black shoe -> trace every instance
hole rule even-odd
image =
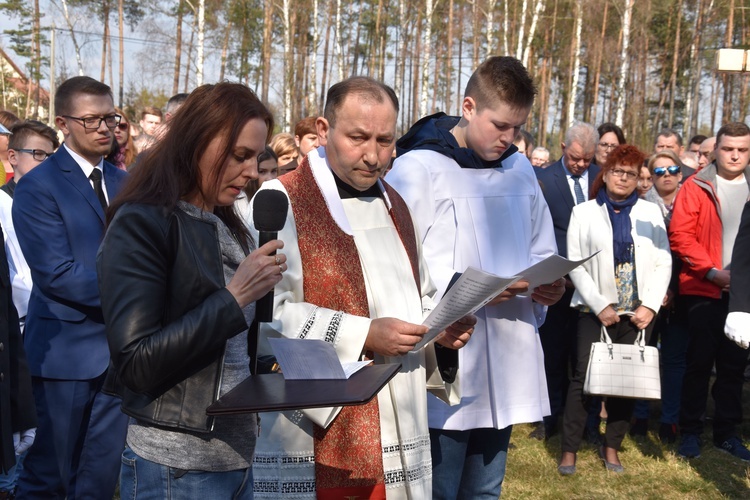
[[[677,424],[661,423],[659,431],[659,437],[661,442],[665,444],[672,444],[676,442],[677,430]]]
[[[547,439],[545,428],[545,425],[541,422],[537,422],[534,428],[529,435],[529,438],[535,439],[541,441]]]
[[[632,437],[641,436],[646,436],[648,431],[648,419],[636,419],[634,424],[631,427],[629,432]]]

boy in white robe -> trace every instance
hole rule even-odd
[[[404,198],[415,216],[430,271],[441,295],[457,274],[472,266],[503,276],[510,276],[556,252],[551,216],[531,166],[525,156],[511,143],[528,117],[537,90],[521,62],[509,57],[492,57],[479,66],[467,84],[460,118],[439,114],[421,119],[397,144],[399,155],[387,179]],[[512,424],[539,421],[550,412],[539,332],[547,306],[556,303],[564,292],[563,280],[554,283],[527,290],[528,282],[518,282],[477,313],[478,321],[472,342],[459,352],[462,399],[460,405],[449,407],[429,396],[428,409],[433,465],[433,499],[471,498],[496,500],[500,494]]]

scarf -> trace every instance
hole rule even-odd
[[[636,190],[633,191],[629,197],[621,201],[614,201],[607,195],[606,188],[601,188],[597,194],[596,200],[599,205],[606,205],[613,230],[614,258],[616,264],[622,264],[628,262],[630,254],[629,251],[634,243],[631,232],[632,228],[630,217],[630,212],[633,205],[637,202],[638,198]]]

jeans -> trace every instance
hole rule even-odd
[[[662,325],[659,332],[660,338],[661,390],[661,413],[660,422],[664,424],[677,424],[679,421],[680,403],[682,387],[682,382],[686,367],[686,356],[689,334],[686,324],[687,310],[678,303],[676,305],[676,311],[671,313],[668,321]],[[649,419],[650,401],[637,400],[633,414],[636,419]]]
[[[130,447],[126,447],[122,454],[120,499],[145,500],[192,500],[196,499],[239,500],[253,500],[253,477],[251,468],[222,472],[186,471],[151,462],[135,454]]]
[[[0,474],[0,492],[4,491],[7,492],[14,491],[16,487],[17,481],[21,471],[23,470],[23,461],[26,455],[26,451],[21,455],[16,455],[16,464],[8,470],[7,474]]]
[[[512,428],[512,425],[500,430],[487,428],[475,429],[463,431],[430,429],[433,472],[433,500],[472,500],[476,499],[497,500],[500,495],[506,467],[507,454]]]

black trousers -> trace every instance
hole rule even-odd
[[[569,288],[557,303],[548,308],[545,322],[539,329],[540,339],[544,354],[544,365],[551,412],[550,417],[545,417],[545,421],[554,420],[562,416],[569,384],[569,373],[575,369],[576,359],[576,344],[578,311],[571,309],[570,304],[574,290]]]
[[[701,434],[703,429],[703,417],[706,411],[709,382],[713,366],[716,365],[716,379],[712,388],[712,394],[715,404],[713,431],[714,443],[720,444],[729,438],[737,435],[737,427],[742,421],[742,392],[744,368],[747,362],[747,352],[726,337],[724,333],[724,326],[728,312],[728,294],[723,294],[721,299],[687,295],[683,296],[688,310],[688,325],[689,337],[686,360],[687,364],[682,387],[680,426],[682,434]]]
[[[562,444],[562,451],[577,453],[581,443],[588,413],[588,401],[590,397],[583,394],[583,389],[592,343],[599,341],[601,333],[601,323],[594,313],[579,313],[577,336],[577,363],[575,373],[570,383],[564,414]],[[627,432],[635,401],[635,399],[607,397],[606,406],[608,416],[604,441],[604,446],[619,450],[623,439]],[[609,335],[614,343],[631,344],[635,342],[638,332],[637,328],[630,322],[629,317],[621,317],[619,322],[607,328]],[[653,320],[646,330],[647,343],[653,326]]]

